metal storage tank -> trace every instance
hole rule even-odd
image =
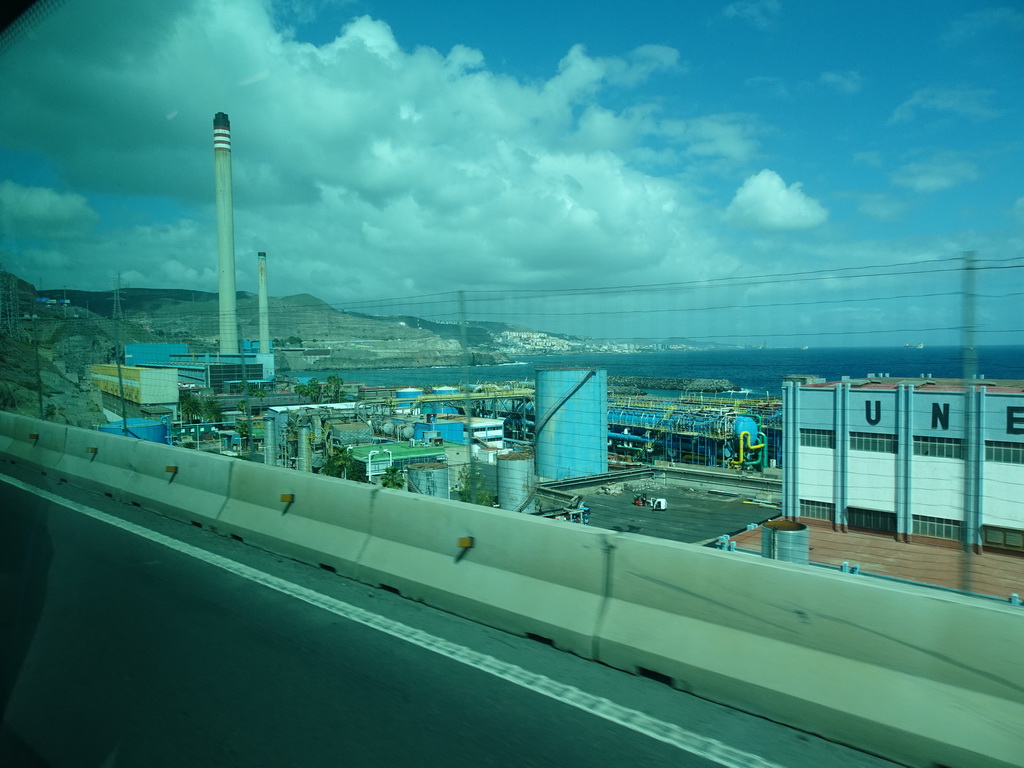
[[[157,421],[139,418],[130,418],[125,421],[119,420],[100,425],[98,429],[102,432],[127,436],[152,442],[169,444],[169,424],[165,421]],[[122,424],[126,424],[126,431],[122,428]]]
[[[764,522],[762,530],[762,556],[767,558],[802,564],[809,564],[809,531],[807,525],[783,518]]]
[[[419,388],[410,387],[396,390],[396,399],[399,406],[406,407],[410,406],[415,399],[423,395],[424,393],[423,389]]]
[[[535,425],[536,468],[538,477],[547,480],[606,473],[608,469],[607,452],[607,374],[605,370],[586,367],[537,368],[535,400],[537,415]]]
[[[531,498],[536,484],[534,469],[534,454],[529,450],[498,455],[497,462],[498,505],[502,509],[530,514],[534,514],[536,507],[536,500]]]
[[[277,423],[273,415],[267,415],[263,417],[264,427],[264,464],[276,466],[279,464],[278,459]]]
[[[414,492],[434,497],[446,499],[450,498],[449,485],[449,466],[445,463],[435,462],[408,465],[406,469],[409,489]]]
[[[432,388],[432,394],[441,396],[454,395],[458,394],[460,390],[456,387],[448,386],[441,386]]]

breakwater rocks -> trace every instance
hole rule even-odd
[[[689,392],[722,392],[736,389],[735,383],[725,379],[697,378],[672,378],[621,376],[609,376],[608,381],[610,393],[625,395],[641,395],[650,390],[665,390]]]

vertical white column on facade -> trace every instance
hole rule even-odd
[[[965,392],[964,457],[964,521],[963,538],[965,549],[981,545],[981,528],[983,516],[984,496],[984,416],[986,387],[970,385]]]
[[[896,393],[897,457],[896,455],[895,502],[897,533],[904,542],[913,532],[912,485],[913,449],[913,386],[900,384]]]
[[[845,531],[848,523],[847,505],[849,477],[849,384],[841,381],[834,390],[833,412],[835,440],[833,483],[834,515],[833,524]]]

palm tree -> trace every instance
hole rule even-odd
[[[297,394],[308,399],[313,404],[318,404],[322,391],[319,382],[316,378],[312,378],[305,384],[298,384],[294,386],[293,391]]]
[[[321,474],[339,478],[347,478],[354,462],[350,448],[346,446],[336,449],[337,450],[329,456],[320,470]]]
[[[318,379],[314,377],[309,379],[306,385],[306,396],[310,399],[313,404],[318,404],[322,394],[322,388]]]
[[[402,471],[392,465],[385,470],[381,477],[381,485],[386,488],[401,489],[405,489],[405,479]]]
[[[326,379],[326,396],[329,402],[340,402],[344,396],[344,381],[339,377],[332,375]]]
[[[221,402],[215,398],[210,397],[202,399],[202,417],[204,421],[216,423],[223,421],[223,407]]]
[[[179,408],[181,420],[186,422],[193,423],[197,422],[202,419],[203,411],[203,401],[198,397],[191,393],[186,393],[181,398],[179,402]]]

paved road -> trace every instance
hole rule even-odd
[[[60,487],[62,500],[0,476],[5,511],[0,516],[0,616],[7,617],[0,695],[8,700],[0,740],[0,766],[70,767],[179,766],[589,766],[882,766],[888,763],[549,648],[450,616],[404,599],[106,499]],[[701,747],[693,733],[715,740]]]

